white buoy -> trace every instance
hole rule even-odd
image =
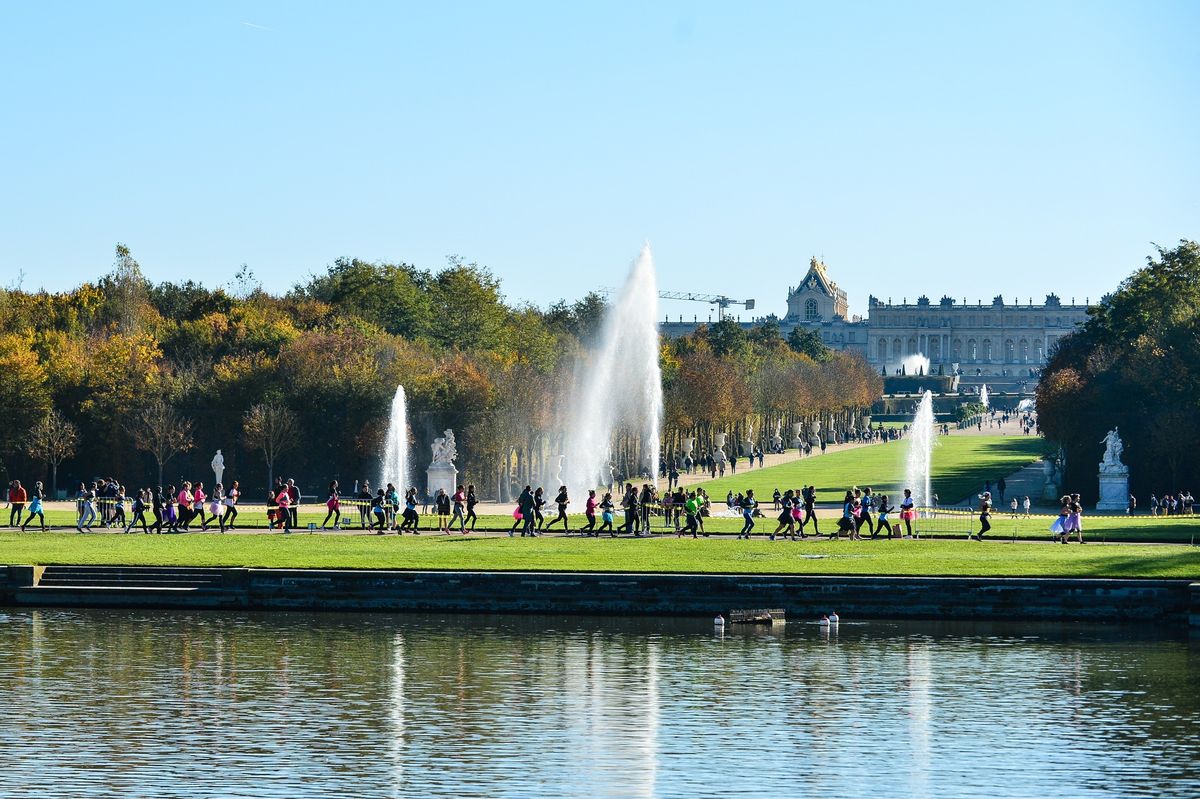
[[[822,616],[819,622],[819,626],[824,627],[829,627],[831,622],[828,616]]]
[[[837,616],[836,612],[830,614],[828,618],[831,624],[838,624],[840,620],[838,615]]]
[[[719,627],[723,627],[725,624],[725,620],[722,615],[718,615],[713,619],[714,626]]]

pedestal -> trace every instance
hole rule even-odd
[[[1099,477],[1099,493],[1100,497],[1096,507],[1096,511],[1114,511],[1123,512],[1127,509],[1129,500],[1128,479],[1128,471],[1122,472],[1100,472]]]
[[[441,489],[451,496],[455,493],[457,486],[457,470],[453,463],[443,462],[438,462],[430,465],[427,470],[427,490],[430,500],[436,496],[438,489]]]

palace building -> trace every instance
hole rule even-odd
[[[994,297],[990,303],[962,301],[946,296],[933,303],[926,295],[895,304],[870,296],[867,319],[849,315],[847,293],[829,278],[826,265],[814,257],[803,280],[788,292],[786,317],[777,320],[785,337],[796,327],[814,329],[829,348],[860,353],[873,367],[893,374],[909,355],[928,357],[931,371],[960,372],[964,377],[991,376],[989,383],[1016,382],[1034,375],[1043,366],[1054,343],[1087,319],[1087,304],[1064,304],[1056,294],[1048,295],[1042,303],[1005,301],[1002,295]],[[701,323],[667,320],[661,328],[666,336],[679,336],[695,330]],[[767,320],[759,319],[742,325],[748,328]]]

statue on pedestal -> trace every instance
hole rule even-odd
[[[1100,497],[1096,507],[1103,511],[1123,511],[1127,508],[1129,500],[1128,481],[1128,468],[1121,460],[1123,449],[1123,443],[1119,435],[1118,429],[1114,427],[1102,440],[1106,448],[1098,469],[1099,491]]]
[[[427,495],[432,499],[440,488],[451,496],[456,492],[457,470],[453,462],[457,455],[455,437],[451,429],[446,429],[441,437],[437,438],[431,445],[432,455],[432,461],[427,470]]]

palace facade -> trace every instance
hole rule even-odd
[[[1087,304],[1064,304],[1057,295],[1049,294],[1041,304],[1008,301],[998,295],[989,302],[970,303],[945,296],[934,302],[925,295],[896,304],[870,296],[867,319],[849,316],[847,293],[829,278],[826,265],[814,257],[801,284],[789,288],[786,317],[777,320],[785,337],[796,327],[815,330],[829,348],[860,353],[873,367],[894,374],[908,356],[923,355],[929,359],[931,372],[941,368],[948,375],[959,369],[964,377],[989,376],[993,382],[1007,382],[1033,376],[1043,364],[1056,341],[1087,319]],[[668,320],[661,326],[665,336],[689,334],[700,323]],[[765,320],[741,323],[748,328]],[[996,377],[1007,377],[1010,381],[995,381]]]

